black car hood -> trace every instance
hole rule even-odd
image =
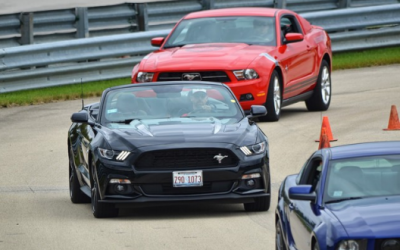
[[[241,122],[232,124],[223,124],[220,119],[212,118],[186,118],[182,119],[135,120],[128,124],[118,124],[114,123],[103,129],[104,135],[106,139],[112,148],[121,149],[125,148],[129,149],[150,146],[169,144],[200,143],[227,143],[239,146],[255,144],[257,142],[258,130],[257,125],[251,125],[248,119],[243,119]]]

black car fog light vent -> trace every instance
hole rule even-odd
[[[249,186],[254,186],[255,185],[255,181],[252,179],[250,179],[246,181],[246,185]]]

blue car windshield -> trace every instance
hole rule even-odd
[[[325,184],[324,202],[334,202],[337,200],[344,200],[354,198],[359,198],[381,196],[400,195],[400,155],[382,155],[380,156],[373,156],[354,158],[350,158],[331,161],[328,170],[327,180]]]
[[[276,34],[275,21],[273,17],[245,16],[239,17],[214,17],[190,19],[182,20],[173,32],[170,38],[166,42],[163,48],[177,47],[192,44],[215,43],[241,43],[261,45],[276,46]]]
[[[122,88],[109,91],[103,100],[103,104],[101,122],[105,126],[111,123],[128,124],[136,120],[147,121],[153,123],[157,120],[163,120],[168,119],[172,120],[176,123],[186,123],[191,122],[219,120],[220,123],[225,124],[235,123],[244,118],[244,114],[240,106],[228,88],[216,85],[199,85],[189,84],[173,85],[158,85],[146,86],[132,85],[132,87]]]

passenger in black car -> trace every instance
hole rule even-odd
[[[124,93],[119,96],[118,97],[116,105],[118,112],[118,113],[130,118],[134,117],[136,115],[146,115],[147,113],[141,109],[138,104],[137,98],[132,94],[128,93]]]

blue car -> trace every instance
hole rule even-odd
[[[276,211],[276,249],[320,250],[324,249],[345,250],[400,250],[400,141],[390,141],[388,142],[372,142],[340,146],[318,150],[311,155],[298,174],[287,176],[280,186]]]

